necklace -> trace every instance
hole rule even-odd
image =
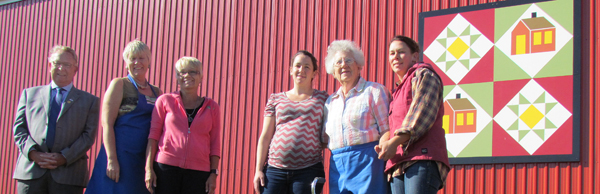
[[[186,114],[188,118],[188,122],[192,123],[190,122],[192,122],[194,118],[192,116],[197,110],[200,106],[199,106],[195,108],[191,114],[188,114],[186,109]]]
[[[138,80],[133,79],[135,83],[139,88],[144,89],[148,87],[149,85],[147,81],[146,80],[146,84],[147,85],[143,86],[136,81]]]

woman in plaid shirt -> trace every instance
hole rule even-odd
[[[387,160],[385,171],[389,178],[392,194],[402,194],[406,193],[415,194],[435,193],[442,188],[449,168],[445,137],[445,131],[442,127],[444,109],[443,108],[443,83],[431,65],[423,63],[416,63],[419,58],[419,46],[413,39],[403,36],[395,36],[390,43],[388,57],[390,66],[400,80],[393,91],[389,117],[390,127],[390,133],[389,140],[376,147],[380,159]]]

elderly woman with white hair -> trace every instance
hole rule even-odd
[[[336,40],[329,45],[325,61],[327,73],[332,75],[342,86],[326,100],[326,116],[325,131],[329,139],[328,146],[332,153],[330,161],[329,180],[330,194],[345,193],[363,194],[368,193],[389,193],[389,186],[384,175],[385,161],[379,159],[374,147],[384,142],[389,134],[388,113],[390,95],[388,91],[383,85],[363,79],[360,74],[365,64],[364,54],[354,42],[347,40]]]
[[[113,79],[105,93],[102,108],[101,123],[103,130],[103,145],[97,157],[91,179],[86,190],[87,194],[98,193],[108,194],[113,193],[147,193],[144,181],[144,159],[152,112],[157,97],[163,93],[159,88],[148,83],[146,76],[149,69],[151,53],[149,48],[143,41],[133,40],[127,44],[123,52],[123,57],[129,76]]]
[[[181,193],[214,193],[216,186],[217,169],[220,157],[221,130],[220,125],[220,107],[215,101],[207,97],[198,96],[199,87],[203,77],[202,70],[202,64],[198,59],[191,57],[183,57],[175,63],[176,73],[176,80],[181,90],[158,97],[152,119],[146,154],[146,187],[149,192],[174,194]]]

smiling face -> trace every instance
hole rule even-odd
[[[198,66],[193,65],[189,63],[183,63],[182,65],[178,67],[176,75],[177,75],[177,80],[178,84],[182,90],[185,89],[189,89],[198,88],[201,82],[203,76],[201,71]]]
[[[307,56],[302,54],[298,54],[295,58],[290,69],[290,74],[292,78],[296,84],[307,82],[311,82],[314,78],[317,72],[314,69],[314,64],[313,66],[311,59]]]
[[[355,83],[360,76],[360,71],[363,69],[356,62],[354,56],[349,52],[344,51],[340,51],[335,54],[333,59],[334,63],[334,70],[333,74],[335,79],[336,79],[341,83],[351,83],[349,84]]]
[[[145,76],[145,75],[148,70],[149,65],[149,61],[148,56],[147,56],[142,52],[137,52],[131,54],[126,61],[126,66],[130,74],[135,77],[140,76],[146,77]]]
[[[73,55],[69,53],[65,52],[58,52],[52,54],[49,58],[48,68],[52,79],[57,86],[62,87],[66,86],[72,82],[75,75],[78,70],[78,67],[75,59]]]
[[[394,41],[390,44],[388,57],[389,63],[392,69],[396,74],[401,79],[410,67],[415,64],[418,59],[418,52],[412,52],[408,45],[402,41]]]

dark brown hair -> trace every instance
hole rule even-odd
[[[418,43],[412,39],[408,37],[400,35],[395,35],[390,41],[388,47],[390,46],[392,42],[397,41],[399,41],[403,42],[410,48],[411,52],[411,53],[420,52],[420,49]]]
[[[295,59],[298,55],[304,55],[309,57],[312,63],[313,67],[313,71],[317,71],[318,69],[317,60],[314,56],[313,54],[308,51],[304,50],[299,50],[296,54],[295,53],[291,59],[291,63],[290,66],[292,66]]]

